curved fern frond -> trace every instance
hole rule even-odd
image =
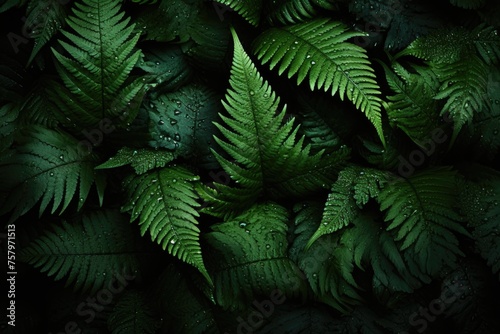
[[[94,168],[99,169],[107,169],[120,167],[126,165],[130,165],[135,170],[136,174],[143,174],[153,169],[164,167],[176,158],[174,154],[170,152],[141,148],[135,149],[127,147],[122,147],[113,158],[112,157],[107,161]]]
[[[472,55],[451,65],[445,66],[438,70],[443,79],[441,88],[434,98],[439,99],[447,99],[446,103],[441,111],[441,115],[448,114],[454,121],[454,134],[452,142],[464,124],[470,123],[475,113],[483,111],[486,105],[486,101],[488,73],[488,66],[475,55]]]
[[[150,304],[145,295],[140,291],[132,290],[124,292],[124,293],[114,307],[112,312],[107,319],[108,328],[112,334],[151,334],[156,333],[159,323],[150,307]]]
[[[64,55],[53,48],[54,55],[57,60],[57,68],[65,87],[60,86],[51,93],[51,97],[64,115],[62,122],[72,122],[83,128],[89,127],[94,128],[104,119],[108,119],[119,125],[123,125],[132,121],[137,114],[144,90],[144,84],[139,80],[130,81],[129,74],[141,56],[141,50],[134,50],[139,37],[138,33],[133,35],[135,24],[129,25],[130,18],[124,18],[124,13],[120,10],[121,0],[82,0],[82,3],[76,3],[73,9],[73,15],[68,18],[67,23],[73,32],[62,30],[63,35],[68,39],[69,43],[61,40],[59,42],[68,55]]]
[[[242,309],[258,295],[268,295],[274,291],[279,290],[288,297],[305,294],[304,282],[298,277],[298,269],[295,265],[286,255],[288,244],[286,236],[287,228],[288,213],[283,207],[270,203],[255,205],[232,220],[211,226],[213,231],[204,235],[212,250],[208,253],[212,260],[207,261],[214,276],[214,283],[215,287],[214,296],[217,303],[226,309]]]
[[[359,304],[362,299],[359,293],[360,288],[353,276],[354,266],[352,251],[341,245],[338,233],[326,235],[315,242],[311,247],[306,249],[306,245],[320,225],[321,219],[321,203],[309,201],[294,205],[295,217],[295,237],[289,249],[289,256],[304,273],[311,288],[319,300],[344,313],[352,309],[353,305]]]
[[[379,170],[363,168],[355,166],[347,168],[340,172],[337,180],[333,185],[324,208],[321,224],[318,229],[307,243],[306,248],[308,248],[318,239],[323,235],[332,233],[343,228],[351,223],[358,215],[362,207],[367,203],[370,198],[376,198],[388,179],[388,174]]]
[[[289,78],[296,74],[298,85],[308,76],[311,90],[317,89],[330,90],[332,95],[338,93],[342,101],[345,96],[359,109],[363,112],[373,124],[382,142],[386,143],[382,132],[381,109],[380,88],[376,81],[374,71],[364,49],[346,41],[350,38],[365,35],[362,33],[351,31],[343,23],[331,21],[327,19],[319,19],[308,22],[290,26],[268,29],[254,41],[254,51],[263,64],[270,63],[271,70],[280,63],[278,71],[280,75],[286,71]]]
[[[316,13],[316,9],[315,4],[319,1],[313,0],[280,0],[276,1],[272,1],[267,4],[267,12],[270,13],[267,18],[271,24],[276,25],[276,23],[289,24],[294,24],[306,21],[313,18]]]
[[[261,14],[262,6],[262,0],[217,0],[216,2],[223,4],[235,11],[248,21],[251,25],[257,26],[259,23]]]
[[[235,42],[234,58],[230,81],[231,86],[223,104],[230,116],[220,115],[226,126],[215,124],[227,141],[214,137],[217,142],[236,162],[229,161],[220,154],[214,151],[214,155],[227,173],[241,187],[235,188],[216,183],[218,192],[211,194],[207,191],[202,196],[213,204],[205,211],[222,217],[232,210],[239,211],[249,207],[260,195],[266,195],[272,198],[279,198],[288,195],[303,196],[333,181],[337,170],[347,154],[346,148],[326,155],[321,151],[316,154],[310,154],[310,145],[303,147],[304,137],[296,141],[297,128],[293,128],[293,119],[282,125],[285,114],[285,108],[278,113],[279,99],[259,74],[233,31]]]
[[[386,73],[386,78],[390,88],[397,94],[387,97],[388,102],[383,103],[388,115],[390,123],[404,131],[414,142],[418,144],[427,139],[430,133],[438,127],[438,123],[437,102],[434,97],[439,88],[439,82],[433,71],[427,68],[416,67],[417,74],[400,71],[401,67],[398,63],[393,64],[394,71],[388,68],[385,64],[381,63]]]
[[[49,204],[53,202],[51,214],[59,210],[61,214],[68,206],[76,195],[78,199],[78,211],[83,206],[89,194],[91,186],[95,181],[101,205],[103,200],[105,181],[103,174],[93,170],[98,161],[96,154],[90,154],[84,149],[82,153],[81,143],[63,132],[37,127],[33,127],[18,140],[19,146],[17,146],[14,153],[0,163],[0,179],[2,192],[0,196],[0,215],[13,210],[10,222],[29,211],[36,203],[40,200],[40,215],[46,210]]]
[[[40,0],[31,0],[27,8],[27,18],[25,24],[28,27],[32,27],[33,29],[30,34],[30,37],[35,39],[34,46],[27,64],[31,63],[34,58],[42,48],[62,27],[65,23],[65,19],[67,15],[67,2],[52,0],[38,1]]]
[[[193,182],[200,179],[184,167],[172,165],[137,176],[132,175],[125,179],[123,184],[127,195],[127,199],[122,211],[131,213],[131,222],[139,218],[139,223],[142,235],[149,231],[152,240],[159,244],[171,254],[196,267],[210,283],[211,279],[206,270],[203,261],[199,239],[200,231],[196,225],[199,214],[195,209],[201,205],[196,202],[197,197],[194,188]]]
[[[380,204],[381,210],[387,210],[385,220],[389,224],[386,230],[395,232],[395,240],[401,242],[399,249],[406,252],[407,261],[413,261],[417,268],[410,268],[411,273],[419,271],[432,277],[438,273],[444,265],[454,266],[457,256],[464,256],[458,245],[458,240],[455,233],[471,236],[462,225],[463,219],[455,210],[457,189],[456,172],[448,168],[441,167],[427,170],[413,175],[407,179],[401,179],[387,184],[378,197]]]
[[[67,223],[51,225],[51,231],[47,231],[22,250],[19,255],[21,261],[28,263],[57,280],[67,277],[66,286],[73,285],[75,289],[94,294],[99,290],[112,284],[116,285],[116,281],[126,285],[128,280],[134,279],[139,267],[139,260],[137,255],[139,251],[134,240],[134,233],[126,220],[125,216],[116,211],[107,210],[88,213],[82,217],[81,223]]]

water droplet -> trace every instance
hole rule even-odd
[[[181,139],[180,135],[177,133],[174,135],[174,140],[176,141],[180,141]]]
[[[50,176],[54,176],[54,172],[50,172],[49,176],[50,174]]]
[[[173,178],[175,179],[172,179],[172,182],[175,183],[177,182],[177,179]]]
[[[171,125],[173,125],[177,124],[177,121],[173,119],[171,119],[170,122]]]
[[[164,123],[164,121],[160,119],[158,122],[159,125],[163,125]]]
[[[315,65],[317,63],[315,61],[311,61],[311,65]]]
[[[181,113],[181,111],[176,109],[174,112],[174,115],[180,115]]]
[[[176,242],[177,241],[173,239],[169,242],[172,244],[175,244]]]
[[[243,228],[244,226],[245,228],[247,224],[245,222],[241,221],[239,224],[239,226]]]
[[[64,156],[62,155],[61,155],[58,157],[62,160],[64,160]]]
[[[255,95],[255,92],[252,90],[249,92],[251,96]]]

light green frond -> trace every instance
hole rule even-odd
[[[295,265],[287,256],[288,243],[286,238],[288,214],[284,207],[271,203],[265,203],[255,205],[240,215],[231,220],[211,226],[213,231],[204,235],[211,249],[208,253],[211,259],[207,261],[213,274],[215,287],[214,296],[217,303],[226,309],[240,309],[253,301],[256,296],[269,294],[278,291],[287,297],[304,296],[305,288],[304,282],[298,277],[298,269]]]
[[[83,206],[89,194],[92,184],[96,183],[97,191],[102,205],[105,182],[103,173],[93,171],[98,160],[97,156],[88,152],[76,139],[62,132],[34,126],[19,139],[19,144],[8,158],[2,159],[0,166],[0,180],[2,192],[0,196],[0,210],[2,214],[12,210],[11,222],[30,210],[40,200],[40,215],[46,210],[52,201],[51,213],[64,211],[76,196],[78,204],[78,211]]]
[[[126,220],[125,216],[116,211],[109,210],[92,212],[85,214],[80,222],[57,224],[51,225],[51,231],[47,230],[20,252],[19,259],[38,268],[56,281],[66,277],[66,286],[73,285],[76,290],[81,290],[92,295],[111,284],[128,284],[135,278],[139,267],[138,248],[138,243],[134,241],[134,233]]]
[[[164,167],[176,158],[176,157],[173,153],[165,151],[140,148],[136,149],[127,147],[123,147],[118,151],[116,155],[112,157],[107,161],[94,168],[99,169],[106,169],[115,168],[127,165],[130,165],[134,169],[136,174],[143,174],[153,169]]]
[[[385,221],[389,223],[387,230],[394,232],[395,240],[400,242],[400,250],[405,251],[410,256],[405,260],[414,262],[420,272],[432,276],[436,275],[444,265],[453,266],[458,256],[463,256],[463,252],[458,247],[459,243],[455,233],[470,236],[463,226],[463,219],[454,208],[456,204],[457,185],[456,172],[448,168],[443,167],[426,170],[415,174],[406,179],[397,180],[387,184],[378,197],[381,209],[386,211]]]
[[[65,22],[64,21],[67,15],[67,9],[68,5],[67,2],[52,0],[38,1],[40,0],[31,0],[27,9],[27,16],[25,24],[28,28],[33,26],[34,30],[30,32],[30,37],[35,39],[34,46],[27,64],[31,63],[34,58],[42,48],[62,27]]]
[[[261,10],[263,5],[261,0],[217,0],[217,2],[225,5],[235,11],[244,18],[251,24],[255,26],[259,24],[261,14]]]
[[[263,64],[269,63],[271,70],[279,64],[278,71],[280,75],[286,71],[289,78],[296,75],[298,85],[308,76],[311,90],[322,89],[338,95],[343,100],[346,96],[356,107],[366,114],[369,120],[373,123],[382,142],[386,143],[382,132],[381,109],[380,88],[377,83],[374,71],[364,49],[346,41],[350,38],[365,35],[362,33],[351,31],[344,24],[326,19],[317,19],[312,21],[290,26],[270,28],[260,35],[254,42],[254,52]]]
[[[134,24],[129,25],[130,18],[124,18],[125,14],[120,8],[121,1],[115,0],[83,0],[76,3],[71,16],[66,20],[71,31],[63,30],[63,35],[68,39],[59,41],[65,53],[52,49],[57,62],[57,69],[65,87],[59,86],[51,92],[51,98],[64,115],[62,122],[70,122],[70,126],[75,123],[82,128],[96,128],[103,119],[108,119],[117,125],[122,125],[132,121],[136,116],[144,91],[144,84],[138,80],[133,81],[128,77],[140,57],[142,51],[134,49],[140,34],[133,35]]]
[[[387,181],[388,177],[387,173],[374,169],[353,166],[347,168],[340,172],[337,180],[332,187],[324,208],[321,224],[318,229],[312,236],[305,247],[309,248],[318,239],[323,235],[332,233],[341,229],[350,224],[358,215],[362,207],[367,203],[370,198],[376,198],[384,185]]]
[[[218,144],[234,159],[230,161],[213,150],[215,156],[225,171],[240,186],[234,188],[227,186],[216,184],[216,192],[208,190],[202,193],[211,204],[205,211],[222,217],[231,210],[240,211],[246,208],[261,195],[277,198],[284,197],[288,195],[303,196],[321,188],[334,180],[336,172],[348,153],[347,148],[324,155],[322,151],[315,154],[310,153],[310,145],[304,146],[304,138],[296,139],[297,127],[294,128],[293,119],[283,124],[285,109],[279,110],[279,99],[268,84],[259,74],[234,33],[235,45],[233,64],[230,81],[231,86],[223,104],[229,115],[220,114],[224,125],[216,124],[225,139],[215,138]]]
[[[210,283],[211,279],[206,270],[203,261],[199,239],[200,229],[196,226],[199,214],[195,209],[201,205],[196,202],[197,196],[194,190],[194,183],[200,178],[182,166],[171,165],[164,168],[136,176],[132,175],[124,180],[124,186],[126,193],[126,202],[121,211],[131,213],[131,221],[139,220],[142,235],[149,231],[151,239],[159,244],[170,253],[183,261],[196,267],[206,278]]]

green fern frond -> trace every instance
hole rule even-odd
[[[143,292],[136,290],[125,291],[114,307],[112,312],[107,319],[108,328],[112,334],[151,334],[156,333],[159,323],[151,309],[149,301]]]
[[[216,2],[223,4],[229,7],[240,15],[244,18],[251,24],[255,26],[258,26],[260,20],[261,12],[263,4],[262,5],[262,0],[217,0]]]
[[[394,71],[388,68],[385,64],[381,63],[385,71],[387,81],[391,89],[396,95],[386,97],[388,101],[383,103],[392,125],[401,129],[417,144],[427,139],[430,133],[438,127],[438,123],[437,102],[434,97],[439,88],[439,82],[431,70],[427,68],[416,68],[418,72],[416,74],[405,72],[397,72],[400,67],[397,63],[393,64]]]
[[[320,301],[344,313],[350,311],[353,305],[359,304],[362,299],[359,292],[360,288],[353,276],[354,266],[352,251],[341,245],[339,235],[335,234],[326,235],[321,238],[310,247],[306,249],[306,245],[320,225],[321,221],[321,203],[309,201],[298,203],[294,206],[295,218],[295,237],[289,249],[289,256],[304,273],[311,288]]]
[[[438,70],[442,78],[442,85],[435,97],[437,99],[447,99],[445,105],[441,111],[441,115],[449,114],[454,121],[454,139],[464,124],[470,123],[475,113],[480,112],[485,108],[486,104],[487,83],[488,75],[488,66],[475,55],[472,55],[451,65],[445,66]]]
[[[207,262],[213,274],[215,286],[214,296],[217,303],[224,308],[238,309],[245,308],[247,302],[251,303],[255,296],[266,295],[277,290],[288,297],[300,295],[304,296],[305,290],[304,282],[298,277],[298,269],[295,265],[286,255],[288,244],[286,237],[288,214],[283,207],[270,203],[256,204],[246,211],[232,220],[211,226],[213,231],[204,235],[211,249],[208,253],[212,260]]]
[[[450,3],[458,7],[459,7],[467,9],[476,9],[480,8],[485,4],[486,0],[450,0]]]
[[[145,149],[143,148],[135,149],[127,147],[122,147],[113,158],[112,157],[107,161],[94,168],[99,169],[107,169],[120,167],[126,165],[130,165],[134,169],[136,174],[143,174],[153,169],[164,167],[176,158],[176,155],[170,152],[158,150]]]
[[[456,172],[448,168],[441,167],[427,170],[417,173],[406,179],[401,179],[387,184],[378,197],[381,210],[387,210],[385,220],[389,224],[386,230],[395,232],[395,240],[400,242],[400,250],[405,251],[408,256],[405,260],[414,262],[417,267],[413,270],[410,266],[411,273],[418,271],[430,276],[436,275],[444,265],[454,266],[457,256],[463,256],[463,252],[458,248],[458,240],[455,233],[471,236],[462,225],[463,218],[455,211],[457,188]]]
[[[42,48],[62,27],[64,25],[67,14],[67,3],[59,0],[48,0],[43,1],[35,0],[31,0],[27,8],[27,18],[25,24],[26,26],[36,28],[30,33],[30,37],[35,39],[34,46],[27,64],[31,63],[34,58]]]
[[[311,90],[318,89],[330,90],[332,95],[338,93],[342,101],[345,96],[359,109],[366,114],[369,120],[373,123],[382,142],[386,143],[382,132],[381,109],[380,88],[375,80],[376,76],[364,49],[354,44],[344,41],[357,36],[364,36],[363,33],[351,31],[344,24],[326,19],[317,19],[312,21],[291,26],[270,28],[263,33],[254,41],[255,53],[263,64],[270,63],[271,70],[280,63],[278,71],[280,75],[286,71],[289,78],[296,74],[298,85],[308,76]]]
[[[324,3],[331,5],[330,1],[304,0],[279,0],[270,2],[267,4],[268,20],[271,24],[276,25],[276,23],[287,24],[294,24],[306,21],[312,19],[316,14],[316,6],[317,2]]]
[[[34,126],[19,139],[14,154],[2,161],[0,165],[0,178],[2,193],[0,199],[0,214],[13,210],[10,221],[13,221],[30,210],[40,200],[40,215],[46,210],[49,204],[53,202],[51,213],[64,212],[75,196],[78,200],[78,211],[82,208],[89,194],[91,186],[95,182],[101,205],[102,205],[105,182],[104,176],[99,172],[93,171],[98,159],[95,154],[89,154],[86,149],[82,150],[81,144],[77,140],[62,132]]]
[[[161,169],[152,171],[138,176],[132,175],[124,180],[124,187],[126,191],[127,200],[121,211],[131,213],[131,221],[138,219],[142,235],[149,231],[152,240],[158,243],[172,255],[197,268],[210,283],[211,279],[206,270],[203,261],[199,239],[200,231],[196,225],[199,214],[195,209],[201,205],[196,202],[197,197],[194,191],[194,181],[200,180],[198,176],[181,166],[172,165]]]
[[[74,32],[63,30],[63,35],[68,39],[69,43],[61,40],[59,42],[68,55],[64,55],[52,47],[59,74],[66,87],[61,86],[51,92],[51,98],[65,116],[62,121],[67,122],[66,117],[82,128],[95,127],[104,119],[109,119],[118,125],[123,125],[132,121],[136,116],[145,88],[143,83],[139,80],[130,81],[129,75],[139,59],[141,54],[141,50],[135,50],[135,46],[139,38],[139,34],[133,35],[135,24],[129,25],[130,18],[124,18],[124,13],[120,10],[121,0],[82,0],[82,3],[76,3],[73,9],[73,15],[67,19],[67,24]]]
[[[474,36],[474,43],[477,50],[483,59],[488,65],[497,64],[500,60],[500,37],[496,28],[482,24],[477,27],[471,32],[471,36]]]
[[[363,168],[354,166],[347,168],[340,172],[337,180],[333,185],[325,205],[321,224],[318,229],[307,243],[306,248],[309,248],[318,239],[323,235],[332,233],[341,229],[350,224],[358,215],[362,207],[367,203],[370,198],[376,198],[387,181],[388,177],[387,173],[378,170]]]
[[[135,278],[139,265],[138,255],[139,251],[134,240],[134,234],[125,217],[115,210],[90,212],[82,217],[81,223],[67,223],[51,225],[51,231],[47,230],[20,252],[19,259],[38,268],[56,281],[66,277],[66,286],[73,285],[75,289],[94,294],[100,289],[108,287],[112,284],[128,284],[127,280]]]
[[[236,162],[231,162],[218,153],[214,151],[215,156],[223,168],[240,187],[235,188],[216,183],[217,191],[206,190],[201,195],[212,204],[206,211],[221,217],[232,211],[240,211],[250,206],[260,195],[266,195],[272,198],[280,198],[288,195],[301,196],[316,190],[333,181],[336,170],[346,157],[348,150],[342,149],[333,153],[325,154],[321,151],[315,155],[310,154],[310,145],[303,147],[304,137],[296,141],[297,128],[293,128],[293,119],[282,125],[286,107],[278,113],[279,99],[268,84],[262,78],[241,45],[233,30],[235,42],[234,58],[230,81],[231,86],[223,104],[230,116],[220,115],[225,125],[215,124],[227,141],[214,137],[217,142]]]

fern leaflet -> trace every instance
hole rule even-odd
[[[97,156],[86,151],[82,152],[80,144],[77,140],[62,132],[34,126],[18,140],[19,146],[0,163],[0,180],[2,192],[0,196],[0,215],[13,210],[10,221],[14,221],[33,207],[40,200],[40,215],[46,210],[49,204],[53,202],[51,213],[59,209],[61,214],[68,206],[76,195],[78,199],[78,211],[82,208],[89,194],[91,186],[95,182],[101,205],[103,200],[104,187],[106,183],[102,173],[93,171],[98,160]]]
[[[71,126],[75,124],[83,128],[96,127],[102,120],[107,119],[122,125],[131,122],[137,114],[139,106],[143,96],[144,86],[140,80],[129,81],[129,74],[141,56],[141,50],[134,50],[140,34],[133,34],[135,24],[129,25],[130,18],[123,19],[124,14],[120,9],[121,0],[82,0],[82,4],[77,4],[67,22],[74,32],[62,30],[63,35],[68,39],[70,43],[60,40],[60,44],[69,56],[65,56],[52,47],[54,55],[57,60],[57,68],[65,87],[61,86],[51,92],[51,97],[64,115],[61,120]]]
[[[142,235],[149,231],[151,238],[159,244],[171,254],[194,266],[211,282],[211,279],[206,270],[203,261],[199,239],[199,231],[196,218],[200,215],[195,209],[201,205],[196,202],[197,197],[194,191],[194,182],[200,179],[184,167],[172,165],[137,176],[133,174],[124,180],[124,185],[127,195],[127,201],[121,211],[131,212],[131,221],[139,220]]]
[[[454,233],[470,236],[462,225],[463,218],[454,209],[457,194],[456,173],[449,168],[442,167],[427,170],[413,175],[407,179],[403,179],[388,183],[378,197],[380,204],[381,210],[387,210],[385,220],[389,224],[386,230],[395,232],[395,240],[401,242],[399,250],[406,251],[406,259],[410,264],[410,272],[433,276],[439,272],[443,265],[453,266],[457,256],[464,256],[458,245],[458,240]]]
[[[327,19],[317,19],[312,21],[290,26],[268,29],[254,41],[255,53],[264,64],[269,63],[271,69],[280,64],[278,72],[280,76],[286,70],[289,78],[296,74],[298,85],[308,76],[311,90],[318,89],[330,90],[332,95],[338,93],[342,100],[346,96],[356,107],[366,114],[369,120],[373,123],[382,142],[386,143],[382,132],[381,109],[380,88],[375,79],[376,77],[364,49],[346,41],[350,38],[364,35],[358,32],[349,32],[347,26],[339,22],[334,22]]]
[[[237,163],[229,161],[214,150],[214,155],[224,169],[241,187],[235,188],[216,183],[217,191],[202,189],[201,194],[211,205],[205,211],[215,215],[222,216],[232,211],[241,211],[248,207],[261,195],[277,198],[288,195],[303,196],[331,182],[339,165],[347,154],[347,150],[343,149],[326,155],[321,151],[316,154],[310,154],[310,144],[303,148],[304,136],[296,142],[297,128],[293,129],[293,120],[282,125],[285,109],[277,114],[279,99],[268,84],[262,78],[243,49],[234,31],[235,42],[234,58],[230,81],[231,87],[223,104],[230,116],[220,115],[226,126],[216,124],[222,134],[226,137],[227,142],[215,137],[217,142]]]
[[[134,233],[123,215],[116,211],[109,210],[88,213],[82,217],[81,222],[57,224],[51,225],[52,231],[47,231],[23,249],[20,254],[20,260],[39,268],[41,272],[46,272],[48,276],[54,276],[54,281],[67,277],[66,286],[74,285],[75,290],[81,290],[93,294],[110,284],[118,277],[129,279],[134,279],[139,267],[139,261],[138,257],[139,249],[133,237]]]
[[[214,277],[215,289],[214,293],[216,302],[226,309],[241,309],[257,295],[267,294],[277,289],[288,296],[303,295],[305,291],[305,287],[298,276],[298,269],[286,255],[288,243],[286,237],[288,213],[283,207],[270,203],[255,205],[232,220],[211,226],[213,231],[205,235],[206,238],[212,249],[209,253],[212,261],[207,261],[211,266]]]

